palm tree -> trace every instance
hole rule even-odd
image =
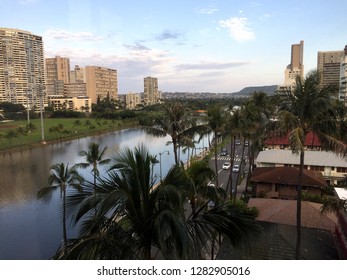
[[[224,112],[222,110],[221,106],[217,105],[211,105],[207,110],[207,114],[205,120],[205,126],[208,130],[214,134],[213,147],[214,145],[215,166],[215,171],[216,175],[218,173],[218,169],[217,162],[218,162],[217,155],[217,151],[219,138],[224,132],[226,121],[226,116]],[[218,177],[217,175],[216,178],[216,185],[219,186]]]
[[[64,249],[67,244],[66,213],[66,193],[68,187],[72,187],[80,189],[83,179],[78,173],[75,167],[69,168],[68,163],[65,167],[64,163],[58,163],[51,166],[50,173],[48,181],[50,185],[39,190],[38,195],[39,198],[45,196],[49,193],[58,188],[59,188],[63,199],[62,219],[63,227],[63,235]]]
[[[171,142],[173,146],[173,152],[175,159],[175,163],[179,165],[178,149],[180,144],[179,140],[185,137],[193,137],[195,130],[194,131],[195,123],[192,117],[186,107],[182,103],[178,101],[168,102],[163,104],[163,113],[159,116],[154,119],[153,126],[149,127],[143,127],[150,133],[157,136],[164,136],[169,135],[171,138]]]
[[[247,240],[258,229],[254,222],[254,216],[242,212],[228,205],[221,205],[212,210],[197,213],[187,218],[184,211],[186,200],[184,189],[187,179],[184,169],[179,165],[174,165],[163,179],[159,185],[155,185],[151,172],[151,158],[146,148],[142,145],[132,150],[125,148],[114,157],[110,169],[105,178],[99,178],[96,190],[98,207],[94,205],[84,192],[69,197],[69,205],[75,205],[75,222],[83,221],[79,239],[69,241],[65,250],[60,250],[56,257],[62,259],[70,258],[77,259],[152,259],[159,253],[162,257],[172,259],[195,259],[201,256],[202,252],[211,239],[217,239],[217,233],[221,233],[230,238],[235,245]],[[91,218],[89,214],[95,206],[97,212],[95,218]]]
[[[107,148],[108,147],[104,147],[101,151],[99,145],[99,144],[93,142],[88,145],[88,150],[84,150],[79,152],[79,156],[84,157],[86,161],[87,162],[75,164],[77,165],[75,166],[85,169],[91,166],[92,166],[93,180],[94,186],[94,190],[96,187],[96,180],[100,173],[98,167],[100,165],[104,165],[110,162],[110,159],[108,158],[105,159],[103,158],[106,152]]]
[[[324,149],[333,151],[337,153],[341,153],[346,154],[346,148],[343,142],[339,141],[336,136],[338,131],[338,123],[336,120],[336,113],[333,106],[334,94],[337,88],[332,85],[324,86],[320,86],[320,77],[318,71],[312,71],[303,80],[298,76],[296,80],[296,85],[293,91],[280,92],[280,104],[278,117],[284,131],[289,133],[289,141],[292,152],[300,155],[300,164],[297,188],[297,229],[296,252],[296,259],[300,259],[301,237],[301,211],[302,189],[302,176],[304,167],[305,141],[306,136],[309,132],[313,132],[319,139]]]

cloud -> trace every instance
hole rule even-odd
[[[245,17],[231,17],[230,19],[224,20],[219,21],[220,26],[228,29],[230,36],[234,39],[239,42],[245,41],[249,41],[255,39],[255,35],[253,31],[248,27],[248,19]]]
[[[212,14],[218,11],[218,9],[217,8],[209,7],[207,8],[197,9],[196,8],[195,13],[204,14]]]
[[[100,36],[94,34],[90,32],[73,32],[61,29],[48,29],[44,35],[45,38],[56,40],[62,40],[83,41],[91,41],[98,42],[96,41],[101,41],[104,39]]]
[[[227,63],[215,62],[201,62],[203,63],[193,64],[182,64],[176,65],[176,69],[179,70],[221,70],[236,67],[242,66],[250,63],[248,62],[231,62]]]
[[[181,38],[182,34],[175,31],[166,30],[165,29],[162,33],[156,36],[155,35],[155,40],[161,41],[166,40],[173,39],[173,40]]]
[[[135,51],[150,51],[151,49],[137,42],[133,45],[124,44],[124,47],[128,49],[128,50]]]

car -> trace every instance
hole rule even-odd
[[[225,162],[222,167],[222,169],[226,170],[230,169],[231,165],[231,163],[229,162]]]
[[[233,167],[232,171],[235,172],[239,172],[240,168],[241,167],[237,164],[236,163]]]
[[[208,186],[211,187],[215,187],[215,184],[211,183],[209,183]]]
[[[236,139],[235,142],[236,145],[241,145],[241,141],[238,139]]]
[[[249,141],[247,140],[245,140],[245,145],[246,147],[249,146]]]
[[[228,154],[228,150],[227,149],[223,149],[220,154],[220,156],[227,156]]]

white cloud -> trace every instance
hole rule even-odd
[[[208,8],[197,9],[196,8],[195,13],[206,14],[212,14],[218,11],[218,9],[216,8],[210,7]]]
[[[230,36],[239,42],[252,40],[255,39],[255,35],[253,31],[248,27],[248,19],[245,17],[231,17],[230,19],[224,20],[219,21],[220,26],[228,29]]]
[[[44,37],[48,39],[63,40],[84,41],[99,41],[103,40],[103,38],[90,32],[73,32],[62,29],[48,29],[44,35]]]

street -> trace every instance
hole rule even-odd
[[[248,147],[245,147],[244,152],[244,162],[245,163],[241,164],[242,150],[242,145],[240,144],[235,146],[235,150],[234,161],[233,165],[228,169],[222,169],[224,163],[229,162],[230,164],[230,147],[224,146],[218,154],[217,159],[217,164],[218,170],[217,172],[218,176],[218,180],[219,186],[225,190],[230,194],[230,182],[229,184],[230,171],[232,171],[232,188],[234,193],[236,186],[236,181],[239,174],[240,179],[245,171],[248,172],[248,164],[249,164],[247,156],[248,152]],[[215,158],[213,155],[210,161],[209,165],[212,170],[215,170]],[[237,197],[240,197],[244,189],[241,189],[238,185],[237,193]],[[229,148],[227,155],[224,155],[223,150],[227,149]],[[214,180],[210,183],[216,183]]]

